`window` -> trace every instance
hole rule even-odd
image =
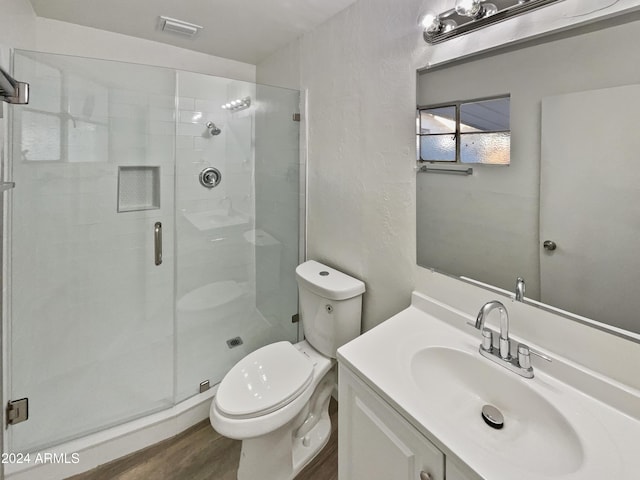
[[[448,162],[452,163],[506,165],[510,165],[510,96],[478,100],[471,102],[460,102],[430,107],[418,107],[418,127],[417,136],[418,160],[424,162]]]

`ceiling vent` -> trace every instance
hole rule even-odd
[[[195,36],[203,28],[202,26],[190,23],[180,20],[164,16],[159,16],[159,24],[162,31],[166,31],[180,34],[191,37]]]

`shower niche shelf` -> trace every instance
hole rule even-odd
[[[158,209],[160,208],[160,166],[118,166],[118,205],[117,209],[118,213]]]

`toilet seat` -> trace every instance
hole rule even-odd
[[[271,413],[290,403],[304,392],[312,382],[314,365],[310,358],[288,342],[282,341],[265,346],[248,355],[234,366],[227,374],[221,382],[214,401],[218,410],[228,418],[244,419],[257,417]]]

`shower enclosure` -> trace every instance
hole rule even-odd
[[[17,184],[5,201],[4,241],[5,245],[5,400],[28,398],[29,420],[9,427],[6,451],[23,452],[35,451],[165,409],[217,384],[232,365],[251,351],[275,340],[297,341],[299,327],[291,321],[298,308],[294,271],[299,259],[300,213],[298,125],[291,117],[299,108],[299,92],[164,68],[16,50],[13,57],[13,76],[31,84],[31,103],[10,108],[7,179]]]

